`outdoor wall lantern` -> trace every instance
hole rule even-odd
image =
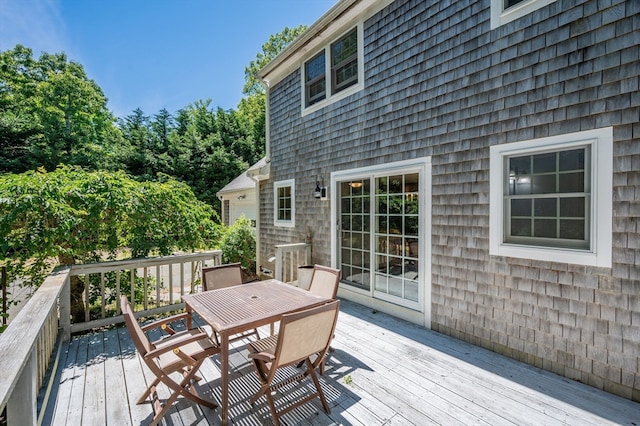
[[[326,188],[324,185],[324,178],[322,177],[317,176],[316,181],[316,185],[315,189],[313,193],[314,198],[319,199],[326,199]]]

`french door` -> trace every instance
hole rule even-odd
[[[423,168],[409,168],[404,169],[380,170],[336,177],[335,186],[337,197],[336,209],[337,227],[336,249],[337,263],[342,272],[342,282],[356,290],[370,293],[373,297],[387,300],[404,306],[420,309],[426,269],[422,264],[425,258],[424,233],[421,209],[425,192],[422,183]]]

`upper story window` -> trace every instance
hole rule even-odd
[[[362,88],[363,72],[362,30],[360,24],[347,32],[331,43],[327,45],[319,52],[303,63],[302,71],[304,91],[303,104],[303,115],[321,108],[325,105],[343,98]]]
[[[274,225],[278,226],[291,227],[295,227],[295,180],[290,180],[274,182]]]
[[[612,128],[596,130],[495,146],[491,147],[490,176],[490,254],[495,255],[607,267],[611,267],[612,175]]]
[[[358,82],[358,55],[357,28],[354,28],[351,32],[331,45],[331,60],[332,92],[336,93]]]
[[[553,2],[557,0],[491,0],[491,29],[493,29],[519,18]]]
[[[307,106],[312,105],[326,98],[325,58],[324,50],[305,64],[305,95],[307,102]]]

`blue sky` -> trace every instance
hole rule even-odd
[[[88,76],[100,86],[109,100],[108,107],[117,117],[123,117],[139,107],[149,116],[164,108],[173,113],[197,100],[211,99],[213,107],[235,108],[242,97],[244,69],[255,57],[269,37],[287,27],[312,24],[334,5],[336,0],[53,0],[0,0],[0,51],[9,50],[20,44],[33,49],[35,59],[42,53],[66,53],[68,58],[83,65]]]

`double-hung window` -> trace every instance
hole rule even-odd
[[[546,138],[501,145],[491,147],[491,229],[490,246],[491,254],[601,266],[611,266],[612,132],[610,128]]]
[[[362,88],[363,70],[363,60],[361,26],[356,26],[348,31],[304,62],[302,69],[304,94],[303,99],[303,114],[318,109],[330,102],[338,100]]]
[[[589,207],[591,203],[590,172],[587,166],[590,162],[591,145],[577,147],[533,154],[506,156],[508,175],[508,192],[505,196],[506,221],[505,241],[509,242],[553,247],[589,249],[590,223]]]
[[[312,105],[326,98],[326,88],[325,65],[325,53],[323,51],[310,60],[305,65],[305,97],[307,106]]]
[[[274,208],[274,223],[276,226],[291,227],[295,227],[295,180],[290,180],[275,182],[274,187],[274,199],[275,203]]]
[[[331,45],[331,71],[332,93],[336,93],[358,82],[358,45],[357,28],[355,28],[346,35]]]

